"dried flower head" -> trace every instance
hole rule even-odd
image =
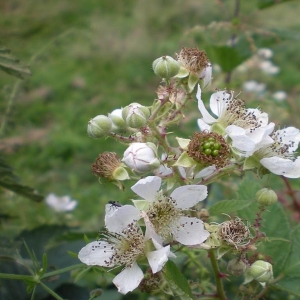
[[[112,179],[112,175],[115,169],[120,166],[121,162],[116,153],[112,152],[105,152],[101,154],[100,154],[92,165],[92,172],[95,176],[99,177],[103,177],[108,179]]]
[[[153,274],[149,269],[145,274],[145,276],[143,280],[141,282],[139,286],[140,291],[148,293],[152,293],[152,294],[161,289],[163,281],[163,280],[160,273],[157,273]]]
[[[92,173],[96,176],[100,178],[105,178],[112,181],[122,190],[123,188],[121,181],[129,179],[129,177],[128,173],[124,167],[123,163],[121,162],[116,153],[112,152],[105,152],[101,154],[100,154],[92,165]]]
[[[177,54],[177,59],[179,63],[180,63],[190,72],[198,74],[200,72],[210,64],[205,51],[200,50],[197,48],[189,48],[183,47],[180,52],[181,53]]]
[[[230,149],[228,145],[225,141],[223,137],[217,133],[205,131],[195,133],[188,146],[187,154],[191,157],[196,161],[204,165],[205,166],[210,165],[214,165],[218,168],[222,168],[227,164],[230,157]]]
[[[236,218],[222,223],[219,230],[219,234],[222,240],[223,240],[230,245],[232,245],[236,248],[241,247],[247,245],[252,237],[252,236],[248,227],[242,222],[240,218],[236,217]]]

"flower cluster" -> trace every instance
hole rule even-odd
[[[79,253],[79,259],[85,264],[112,268],[123,266],[122,271],[112,281],[123,295],[142,284],[146,289],[150,288],[145,278],[149,277],[155,282],[162,280],[160,273],[170,257],[175,257],[171,250],[171,245],[177,245],[207,249],[220,248],[219,257],[229,251],[239,252],[241,256],[262,237],[256,229],[254,237],[248,226],[237,217],[220,224],[205,224],[201,219],[201,202],[208,197],[207,185],[225,174],[237,174],[253,170],[262,175],[272,173],[291,178],[300,178],[300,158],[296,155],[300,137],[300,131],[293,127],[275,130],[275,124],[269,121],[268,114],[257,108],[247,108],[245,102],[231,90],[218,90],[210,96],[210,113],[202,98],[202,92],[211,82],[211,64],[205,52],[194,48],[182,48],[176,59],[166,55],[155,60],[152,66],[155,74],[162,78],[162,82],[156,91],[157,97],[151,106],[144,106],[138,103],[132,103],[122,108],[117,109],[107,115],[99,115],[88,122],[88,134],[94,138],[111,137],[127,147],[120,159],[115,152],[105,152],[100,154],[92,166],[92,174],[112,182],[123,190],[123,180],[138,180],[131,188],[139,199],[132,199],[133,205],[123,205],[113,200],[106,206],[105,224],[106,230],[100,239],[85,246]],[[184,116],[184,108],[196,98],[198,104],[199,114],[198,125],[200,129],[191,134],[191,138],[176,137],[174,141],[169,140],[168,127],[178,123]],[[277,201],[276,193],[267,191],[259,193],[259,205],[261,210]],[[234,259],[228,268],[236,275],[247,271],[249,266],[239,259]],[[251,273],[251,279],[265,280]],[[272,269],[267,266],[269,276],[267,280],[271,278]],[[144,264],[149,267],[144,278]],[[207,220],[210,216],[206,213],[203,220]]]

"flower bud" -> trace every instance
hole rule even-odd
[[[156,148],[154,144],[149,142],[147,143],[132,143],[127,149],[124,153],[124,156],[122,160],[126,165],[134,171],[138,173],[145,173],[159,167],[160,163],[156,155]]]
[[[272,279],[273,279],[273,274],[272,265],[269,263],[265,261],[261,260],[257,260],[257,261],[253,263],[250,267],[248,271],[248,274],[254,279],[261,283],[266,283]]]
[[[227,267],[228,272],[235,276],[239,276],[244,274],[246,270],[247,266],[246,265],[242,260],[236,258],[229,261]]]
[[[107,116],[103,115],[99,115],[95,117],[88,122],[87,132],[89,136],[93,138],[97,138],[106,137],[110,132],[112,127],[112,123],[110,119]]]
[[[179,72],[180,66],[178,62],[176,60],[169,56],[162,56],[154,61],[152,65],[154,72],[156,75],[162,78],[166,78],[167,79],[175,76]]]
[[[257,202],[262,206],[268,206],[272,205],[277,202],[278,198],[276,194],[273,190],[267,188],[263,188],[256,193],[255,197]]]
[[[148,120],[150,116],[150,109],[137,103],[131,103],[131,104],[125,107],[122,112],[122,116],[128,126],[134,128],[142,128],[140,127],[146,126]]]
[[[123,118],[122,117],[122,109],[116,109],[109,114],[108,113],[108,118],[111,120],[112,124],[112,131],[115,132],[125,131],[127,126]]]

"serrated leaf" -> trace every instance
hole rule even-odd
[[[285,264],[284,268],[283,273],[289,277],[294,277],[300,278],[300,271],[299,273],[300,267],[300,259],[299,255],[300,243],[300,226],[297,226],[293,231],[291,235],[291,242],[292,240],[291,250],[288,258]]]
[[[252,203],[251,201],[237,200],[224,200],[215,204],[209,208],[209,213],[212,215],[217,215],[223,213],[229,213],[240,210],[248,206]]]
[[[173,261],[168,261],[165,265],[164,269],[163,270],[165,278],[174,294],[176,294],[180,299],[185,300],[190,300],[194,299],[189,285],[187,280],[184,276],[181,271],[176,265]]]
[[[13,172],[12,168],[9,166],[0,158],[0,186],[13,192],[37,202],[41,201],[45,198],[44,197],[36,192],[33,188],[19,184],[18,179],[18,178]]]
[[[257,191],[261,188],[261,186],[258,182],[254,180],[250,180],[250,179],[245,177],[239,185],[238,190],[238,199],[248,200],[252,200],[251,201],[255,199],[255,195]]]
[[[272,286],[289,293],[298,297],[300,297],[300,289],[299,278],[295,278],[285,277],[285,278],[281,280]]]
[[[29,67],[21,63],[19,59],[18,59],[10,53],[10,50],[2,46],[0,46],[0,69],[8,74],[12,75],[21,79],[23,79],[31,75],[31,71],[30,71]]]

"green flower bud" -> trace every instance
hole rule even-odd
[[[110,119],[107,116],[103,115],[99,115],[95,117],[88,122],[87,132],[89,136],[93,138],[97,138],[106,137],[110,132],[112,127],[112,123]]]
[[[108,117],[112,122],[112,129],[110,129],[114,132],[121,132],[126,130],[126,124],[123,118],[122,117],[122,109],[116,109],[109,114],[108,113]]]
[[[246,272],[247,266],[243,261],[235,258],[236,259],[233,259],[228,262],[227,269],[229,273],[235,276],[239,276],[244,274]]]
[[[134,128],[139,128],[143,127],[147,125],[147,122],[150,116],[150,109],[137,103],[133,103],[123,108],[122,112],[122,116],[128,126]]]
[[[276,194],[273,190],[267,188],[263,188],[256,193],[255,197],[257,202],[262,206],[268,206],[272,205],[277,202],[278,198]]]
[[[269,263],[265,261],[261,260],[258,260],[252,264],[249,269],[248,272],[251,277],[257,281],[261,283],[266,283],[272,279],[273,279],[273,274],[272,265]]]
[[[154,72],[156,75],[162,78],[166,78],[167,79],[173,77],[178,74],[180,67],[179,63],[176,60],[169,56],[162,56],[154,61],[152,65]]]

